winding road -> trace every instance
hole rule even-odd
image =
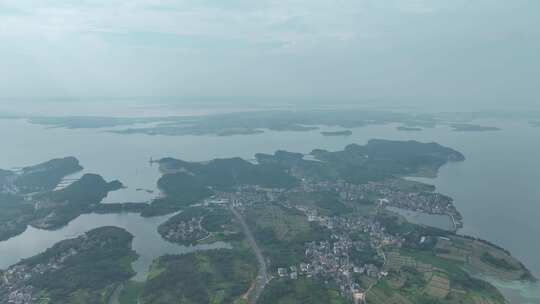
[[[244,219],[242,215],[233,207],[229,204],[229,208],[235,217],[237,218],[241,225],[244,233],[248,241],[249,245],[254,253],[258,262],[259,266],[258,274],[256,280],[252,289],[250,289],[248,296],[248,304],[255,304],[262,293],[266,284],[269,282],[269,277],[268,275],[266,262],[261,250],[258,245],[252,233]]]

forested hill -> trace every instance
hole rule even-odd
[[[25,167],[18,171],[4,170],[0,169],[0,192],[16,192],[25,194],[37,192],[53,190],[61,181],[66,176],[77,172],[83,169],[78,160],[74,157],[67,157],[63,158],[57,158],[37,165]]]
[[[31,303],[21,301],[27,299],[36,299],[36,303],[106,303],[116,285],[129,279],[134,273],[130,263],[136,259],[136,254],[131,248],[133,236],[125,230],[117,227],[100,227],[74,239],[67,239],[56,244],[42,253],[22,261],[2,273],[4,280],[0,281],[0,304],[7,303]]]

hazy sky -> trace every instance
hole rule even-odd
[[[327,0],[77,0],[0,0],[0,98],[22,97],[27,98],[165,97],[170,96],[195,100],[199,98],[271,100],[307,100],[346,102],[378,100],[404,105],[411,103],[506,104],[540,104],[540,0]]]

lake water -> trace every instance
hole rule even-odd
[[[524,122],[481,122],[485,124],[501,127],[503,131],[493,132],[454,132],[444,126],[417,132],[396,131],[395,125],[373,126],[352,129],[354,135],[346,137],[326,137],[319,134],[320,130],[307,132],[267,132],[263,134],[222,137],[216,136],[186,136],[178,137],[111,134],[102,129],[70,130],[58,128],[48,129],[19,120],[0,120],[0,136],[2,143],[0,167],[5,169],[35,164],[57,157],[76,156],[87,171],[101,174],[106,180],[119,179],[129,188],[111,193],[105,202],[121,202],[146,201],[159,194],[156,188],[156,182],[159,177],[158,169],[149,163],[150,158],[170,156],[186,160],[199,161],[222,157],[240,156],[250,160],[256,152],[273,153],[277,148],[295,152],[308,152],[315,148],[338,150],[351,143],[365,144],[371,138],[430,141],[434,141],[461,151],[468,159],[464,162],[450,164],[442,168],[438,177],[425,181],[437,186],[438,191],[454,198],[457,207],[464,217],[464,227],[460,233],[482,237],[510,250],[513,254],[524,262],[536,276],[540,277],[540,242],[536,239],[540,232],[540,159],[537,154],[540,149],[540,128],[531,128]],[[6,242],[12,242],[9,251],[4,251],[6,241],[0,244],[0,265],[4,266],[26,255],[34,254],[43,250],[53,241],[43,243],[40,239],[48,235],[56,241],[63,237],[78,233],[103,224],[123,226],[135,235],[134,247],[137,251],[152,250],[156,252],[140,255],[145,259],[150,259],[163,253],[173,253],[178,249],[165,242],[154,243],[159,236],[154,229],[164,218],[145,219],[133,214],[124,215],[85,215],[72,222],[67,227],[52,233],[30,228],[22,235]],[[515,303],[540,303],[540,287],[506,283],[504,293]],[[153,190],[153,195],[137,188]],[[323,128],[330,131],[340,128]]]
[[[404,217],[407,221],[412,223],[434,227],[441,229],[450,231],[454,231],[454,225],[452,219],[448,215],[430,214],[414,211],[404,209],[390,206],[385,208],[390,211],[398,214]]]
[[[117,226],[125,229],[134,235],[133,248],[140,256],[133,264],[134,269],[137,273],[134,279],[140,281],[145,279],[148,268],[154,259],[164,254],[181,254],[201,250],[224,248],[229,248],[228,244],[221,242],[206,245],[188,246],[181,246],[167,242],[157,233],[157,226],[168,219],[172,215],[149,218],[144,218],[136,214],[87,214],[79,217],[61,229],[52,231],[42,230],[30,227],[22,234],[0,243],[0,268],[3,269],[18,262],[22,258],[26,258],[34,255],[62,240],[72,238],[92,229],[104,226]]]

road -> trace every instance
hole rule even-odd
[[[258,275],[257,276],[254,287],[249,291],[248,300],[248,304],[255,304],[262,293],[266,284],[268,283],[269,279],[266,262],[261,250],[258,245],[252,233],[244,219],[242,215],[233,207],[229,205],[229,208],[234,215],[240,223],[243,231],[251,248],[255,255],[259,265]]]
[[[380,279],[378,279],[368,287],[365,292],[365,296],[362,303],[367,304],[367,297],[373,288],[373,287],[379,283]],[[382,268],[383,269],[384,269],[387,263],[387,258],[385,253],[383,249],[379,248],[377,248],[379,255],[382,255],[384,262]]]

